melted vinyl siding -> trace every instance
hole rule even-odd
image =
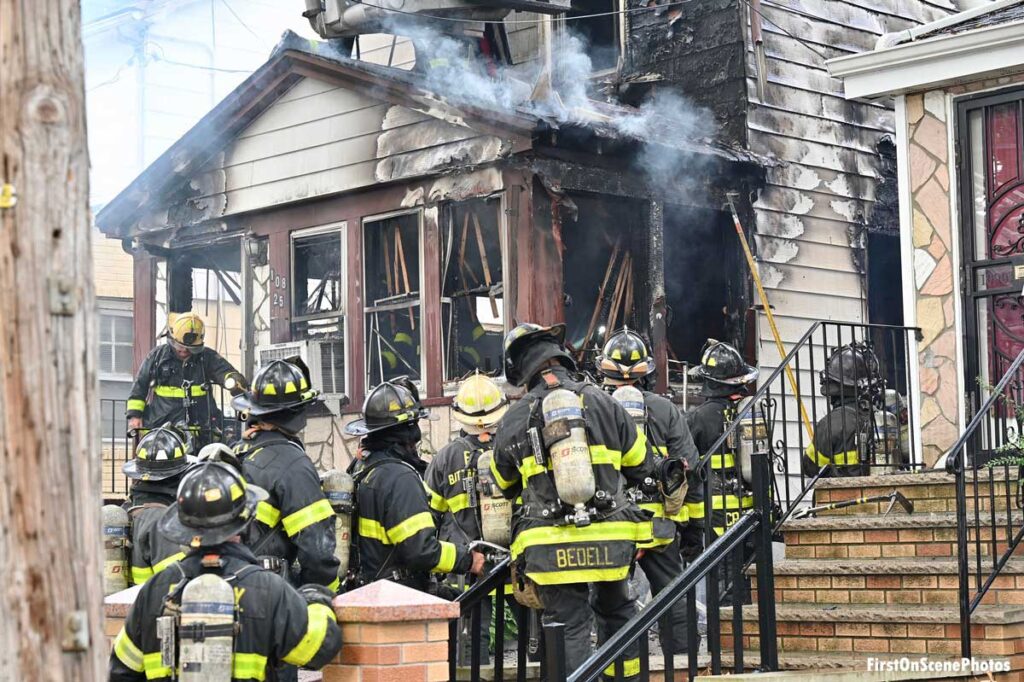
[[[307,198],[351,190],[378,183],[380,168],[403,168],[402,178],[425,173],[468,159],[485,163],[507,150],[491,138],[477,136],[472,130],[444,122],[309,77],[299,82],[241,133],[216,167],[197,178],[194,184],[207,190],[201,194],[224,206],[222,215],[236,214]],[[490,141],[481,155],[478,146],[465,149],[472,141]]]
[[[747,126],[750,149],[776,157],[783,164],[768,171],[767,183],[754,205],[756,234],[761,273],[777,316],[783,341],[789,345],[799,339],[814,320],[864,321],[863,283],[849,243],[871,212],[878,169],[875,148],[880,137],[893,132],[893,112],[880,104],[847,102],[843,97],[842,82],[829,76],[822,59],[872,49],[880,34],[903,29],[946,16],[952,7],[950,2],[921,2],[917,0],[820,0],[812,4],[801,0],[764,0],[762,24],[766,66],[764,102],[758,102],[755,55],[747,32],[747,90],[751,102]],[[779,360],[774,348],[761,343],[762,367],[771,367]],[[768,325],[762,321],[758,331],[763,340],[772,339]]]

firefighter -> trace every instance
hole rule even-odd
[[[880,399],[884,388],[877,358],[869,347],[860,343],[852,343],[840,347],[831,354],[819,376],[821,394],[830,400],[830,410],[815,426],[813,443],[807,447],[801,462],[804,477],[813,477],[823,470],[821,477],[845,477],[869,475],[872,456],[876,448],[874,410],[874,402]]]
[[[687,421],[696,446],[703,458],[736,418],[739,402],[751,394],[758,373],[756,368],[746,363],[736,348],[726,343],[709,338],[702,351],[701,362],[694,373],[702,380],[701,394],[707,400],[687,413]],[[712,489],[711,520],[713,532],[720,536],[738,520],[744,510],[753,508],[753,494],[740,475],[735,449],[724,443],[719,451],[712,455],[709,463]],[[720,572],[720,599],[722,605],[731,604],[731,575],[724,567]],[[749,578],[744,585],[744,601],[749,595]],[[745,549],[746,557],[753,551],[748,545]]]
[[[686,502],[676,514],[666,514],[664,500],[659,492],[641,487],[636,490],[642,507],[653,514],[654,540],[641,546],[643,552],[638,562],[650,584],[652,594],[657,596],[684,568],[680,544],[684,544],[686,557],[696,557],[703,548],[703,531],[700,525],[695,526],[696,531],[680,536],[678,531],[691,528],[689,521],[689,509],[699,509],[699,516],[703,518],[703,485],[693,477],[700,459],[685,418],[671,401],[646,389],[646,383],[657,367],[644,339],[634,331],[624,328],[611,336],[596,360],[605,387],[610,393],[624,386],[635,386],[642,392],[643,404],[636,406],[644,416],[638,426],[646,436],[651,469],[657,469],[661,461],[667,458],[686,462],[688,483]],[[679,600],[671,613],[671,630],[663,626],[659,630],[663,652],[677,654],[688,651],[686,601]]]
[[[157,531],[156,524],[166,508],[173,503],[176,491],[182,475],[189,466],[192,453],[191,442],[186,433],[169,424],[150,431],[141,439],[136,449],[134,459],[127,461],[122,468],[124,474],[133,481],[128,498],[123,506],[131,520],[130,573],[132,583],[139,586],[184,556],[179,545],[166,539]]]
[[[495,427],[508,408],[508,401],[500,387],[489,377],[475,373],[461,383],[453,402],[452,417],[462,425],[459,437],[439,450],[427,466],[424,478],[430,505],[440,519],[439,539],[457,544],[468,544],[482,539],[496,542],[496,538],[485,538],[484,513],[495,513],[497,507],[489,500],[483,499],[484,494],[481,490],[478,462],[486,452],[493,456],[493,442]],[[482,612],[481,627],[485,657],[488,650],[491,609],[485,607]],[[460,656],[468,657],[469,638],[460,638]],[[462,618],[459,628],[460,633],[466,631],[471,621],[468,615]],[[509,512],[511,505],[502,498],[500,505],[502,510]],[[504,523],[511,524],[511,514]],[[511,594],[510,584],[506,593]],[[483,474],[489,477],[489,470]]]
[[[266,498],[266,492],[246,483],[239,471],[225,461],[202,462],[184,476],[177,493],[177,502],[164,511],[157,527],[172,541],[190,547],[187,557],[150,579],[139,593],[113,645],[109,666],[110,682],[177,679],[181,672],[163,664],[157,618],[176,614],[190,582],[205,573],[212,573],[226,580],[235,593],[235,623],[231,651],[214,650],[217,638],[209,631],[205,654],[214,666],[230,652],[232,680],[276,680],[275,666],[284,663],[318,670],[333,659],[341,647],[341,633],[331,606],[331,593],[318,585],[306,585],[297,590],[275,573],[261,568],[254,554],[239,540],[254,518],[258,502]],[[185,652],[179,647],[178,668]],[[183,639],[180,625],[178,641]]]
[[[308,408],[318,400],[318,391],[311,387],[308,367],[297,357],[272,361],[256,372],[250,391],[234,398],[232,404],[246,424],[242,439],[235,449],[242,462],[244,475],[248,481],[266,490],[270,496],[258,506],[256,520],[245,539],[257,556],[266,557],[265,566],[291,576],[296,584],[316,583],[337,592],[339,585],[339,562],[335,555],[335,515],[322,490],[319,476],[298,435],[306,425]]]
[[[640,485],[649,474],[645,439],[623,407],[594,385],[579,382],[571,375],[576,365],[564,345],[565,325],[546,327],[528,323],[519,325],[507,334],[503,345],[505,377],[513,385],[528,388],[525,397],[511,406],[498,427],[491,470],[506,499],[522,498],[522,506],[513,523],[512,552],[520,603],[542,604],[544,622],[565,624],[566,668],[576,670],[592,651],[590,622],[596,616],[600,643],[624,625],[636,611],[635,598],[629,593],[628,578],[639,544],[653,539],[650,517],[626,497],[626,485]],[[636,643],[624,653],[624,675],[633,678],[640,670]],[[604,673],[614,675],[612,666]]]
[[[155,428],[170,423],[186,423],[197,438],[197,447],[219,439],[224,417],[210,394],[210,384],[220,385],[236,395],[245,390],[245,379],[232,365],[215,351],[204,345],[205,327],[202,318],[193,312],[172,316],[166,335],[167,342],[154,348],[143,361],[128,398],[126,414],[130,431]]]
[[[422,477],[427,464],[419,457],[418,446],[422,436],[418,422],[428,415],[419,400],[416,388],[406,376],[373,387],[364,401],[361,418],[347,425],[345,430],[348,435],[361,437],[359,459],[353,463],[356,496],[355,545],[357,584],[367,584],[385,578],[425,592],[437,591],[430,574],[480,574],[484,564],[483,554],[469,551],[465,545],[439,540],[434,518],[430,508]]]

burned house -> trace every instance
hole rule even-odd
[[[166,322],[166,315],[192,306],[193,269],[208,269],[233,286],[242,310],[244,372],[271,358],[302,353],[327,399],[322,418],[312,419],[305,435],[319,464],[341,463],[354,444],[341,440],[341,424],[358,409],[369,385],[402,374],[412,375],[438,419],[425,427],[434,448],[446,442],[452,429],[446,410],[457,379],[474,370],[500,373],[502,333],[518,321],[565,322],[573,349],[586,361],[609,331],[626,323],[652,337],[659,362],[659,386],[680,382],[708,336],[730,340],[764,368],[779,362],[752,296],[752,282],[725,200],[733,193],[786,343],[796,341],[814,319],[898,321],[885,278],[897,277],[895,228],[874,205],[884,203],[891,112],[882,105],[845,102],[816,52],[829,56],[869,48],[877,35],[945,15],[944,1],[901,3],[898,13],[882,0],[844,3],[833,16],[812,16],[805,10],[733,0],[699,0],[663,8],[595,2],[576,9],[575,34],[585,36],[587,97],[569,96],[565,78],[545,90],[543,68],[525,99],[467,95],[461,72],[419,60],[413,70],[377,64],[298,39],[285,40],[268,61],[98,213],[97,224],[107,237],[120,240],[134,258],[134,327],[137,364]],[[511,63],[535,62],[569,23],[516,12],[525,27],[507,31]],[[397,40],[382,54],[393,64]],[[662,96],[683,95],[688,105]]]

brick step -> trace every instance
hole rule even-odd
[[[915,513],[926,512],[956,512],[955,478],[944,472],[929,471],[917,473],[822,479],[815,484],[814,504],[819,505],[878,495],[884,495],[896,488],[915,504]],[[1016,470],[1012,469],[1008,478],[1002,468],[979,472],[976,486],[968,478],[967,493],[968,509],[975,509],[974,488],[978,493],[977,507],[983,511],[993,508],[997,511],[1005,511],[1009,508],[1014,508],[1017,476]],[[818,516],[855,516],[883,513],[889,502],[862,504],[822,513]]]
[[[957,656],[960,645],[959,611],[956,606],[904,606],[898,609],[868,605],[778,604],[776,608],[777,633],[780,652],[827,652],[851,655],[890,654]],[[975,656],[1012,656],[1011,664],[1014,670],[1024,670],[1024,607],[980,606],[972,615],[972,651]],[[760,644],[756,605],[742,607],[743,627],[741,642],[745,650],[757,650]],[[722,648],[729,651],[734,647],[732,609],[724,608],[722,612]]]
[[[775,594],[777,603],[857,604],[954,605],[958,603],[958,563],[951,559],[911,559],[854,560],[786,560],[775,564]],[[1024,560],[1015,559],[1008,562],[994,581],[982,603],[1024,607]],[[756,564],[748,572],[756,575]],[[751,581],[756,594],[756,581]]]
[[[785,539],[787,559],[838,558],[952,557],[957,555],[956,532],[956,515],[952,513],[915,513],[910,515],[895,511],[888,516],[827,516],[786,521],[781,528]],[[1024,513],[1017,511],[1010,513],[996,512],[994,527],[992,514],[980,514],[980,530],[974,527],[974,517],[969,518],[968,537],[968,553],[973,556],[977,551],[976,538],[981,537],[980,553],[985,557],[992,553],[993,527],[995,531],[997,555],[1002,555],[1008,547],[1008,537],[1024,525]],[[1024,542],[1014,552],[1024,557]]]

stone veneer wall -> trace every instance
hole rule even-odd
[[[922,441],[924,462],[930,465],[953,445],[963,425],[959,423],[960,392],[959,388],[960,368],[957,363],[957,345],[960,341],[956,319],[956,292],[954,286],[953,267],[959,264],[959,229],[955,226],[950,203],[952,160],[950,154],[948,138],[950,127],[954,125],[955,108],[947,109],[946,93],[957,95],[1024,81],[1024,73],[936,90],[906,95],[907,132],[913,224],[912,244],[917,326],[921,327],[923,338],[919,345]]]

